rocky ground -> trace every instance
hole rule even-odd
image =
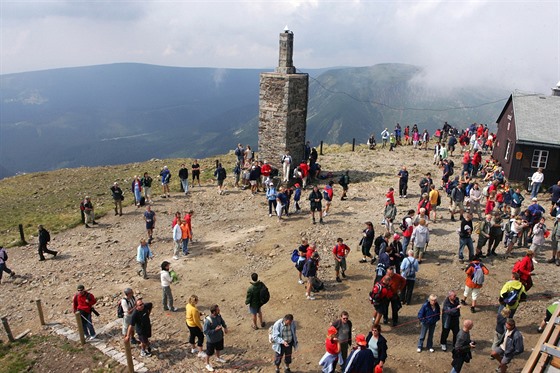
[[[272,372],[273,353],[267,338],[268,325],[288,313],[293,313],[297,322],[300,347],[294,355],[292,370],[296,372],[319,372],[317,363],[324,352],[324,339],[329,324],[342,309],[347,310],[354,325],[354,334],[367,333],[371,324],[372,308],[367,296],[371,289],[374,266],[359,263],[358,243],[365,220],[374,221],[377,234],[382,231],[381,221],[386,189],[398,184],[397,173],[404,161],[410,171],[409,198],[397,200],[399,222],[406,210],[415,207],[419,196],[418,182],[425,171],[431,171],[437,181],[440,172],[431,163],[431,152],[398,148],[395,153],[384,150],[334,151],[328,153],[319,159],[324,171],[338,174],[349,169],[351,182],[348,201],[340,201],[341,188],[335,183],[335,199],[325,225],[311,225],[307,203],[303,204],[305,213],[292,215],[280,223],[274,218],[269,218],[264,194],[251,195],[249,191],[235,189],[229,184],[227,194],[220,197],[214,184],[191,188],[188,197],[176,191],[170,199],[154,198],[153,210],[157,213],[155,240],[151,247],[157,256],[148,264],[149,278],[145,280],[136,275],[136,246],[145,234],[141,208],[127,207],[122,217],[110,215],[98,219],[100,224],[90,229],[78,227],[53,236],[50,247],[61,252],[56,259],[38,262],[35,238],[29,246],[9,249],[9,265],[18,275],[13,279],[4,277],[0,293],[0,313],[8,315],[14,334],[29,327],[34,335],[49,333],[49,329],[40,328],[34,300],[41,298],[47,322],[57,322],[76,327],[70,300],[78,284],[84,284],[99,300],[97,308],[101,315],[93,318],[96,325],[104,325],[116,319],[116,306],[124,287],[131,287],[147,301],[154,302],[153,321],[155,356],[141,359],[137,349],[132,353],[153,372],[203,372],[205,364],[188,352],[188,333],[185,323],[185,302],[192,293],[198,295],[203,312],[217,302],[229,327],[225,351],[226,364],[214,364],[218,372]],[[446,372],[450,370],[451,354],[440,351],[416,353],[416,343],[420,328],[415,315],[429,293],[439,294],[440,303],[451,288],[462,292],[465,268],[456,259],[458,237],[455,231],[459,224],[449,221],[449,212],[443,212],[443,219],[431,225],[431,240],[425,263],[421,265],[412,305],[401,309],[400,323],[397,327],[383,326],[383,335],[388,339],[389,355],[384,372]],[[470,336],[478,342],[473,361],[464,367],[465,372],[492,372],[496,364],[488,358],[493,334],[499,289],[508,278],[515,260],[523,255],[523,249],[516,249],[514,258],[486,262],[490,270],[479,300],[479,312],[472,314],[467,308],[462,311],[463,318],[471,318],[476,324]],[[529,301],[520,307],[515,317],[525,338],[526,352],[512,362],[510,372],[520,371],[539,337],[536,328],[553,296],[558,297],[558,278],[560,267],[545,263],[541,255]],[[325,281],[326,291],[319,293],[314,301],[306,300],[289,255],[303,236],[318,243],[322,259],[319,277]],[[244,300],[251,272],[257,272],[270,289],[271,301],[263,309],[267,325],[266,329],[253,330]],[[177,261],[172,260],[171,223],[174,212],[194,209],[192,254]],[[172,286],[178,313],[162,311],[159,267],[162,260],[169,260],[181,279]],[[335,281],[330,252],[337,238],[341,236],[352,249],[349,258],[348,278],[341,283]],[[99,335],[101,339],[117,347],[122,342],[116,328],[111,334]],[[441,328],[438,323],[435,336],[437,347]],[[546,243],[545,253],[549,256],[550,242]],[[65,365],[62,371],[76,371]]]

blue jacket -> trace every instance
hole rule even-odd
[[[301,190],[300,188],[296,188],[294,194],[294,201],[299,201],[301,197]]]
[[[276,189],[272,186],[270,186],[267,191],[266,194],[267,199],[270,200],[275,200],[276,198]]]
[[[137,249],[137,256],[136,260],[140,263],[144,263],[146,262],[148,258],[152,258],[153,254],[150,249],[148,245],[143,246],[139,245]]]
[[[435,310],[433,310],[428,299],[422,306],[418,313],[418,317],[421,323],[425,325],[433,325],[437,323],[440,319],[440,306],[436,301],[435,306]]]
[[[281,353],[281,346],[283,342],[282,335],[282,329],[284,325],[284,320],[281,318],[275,322],[272,328],[272,337],[271,335],[272,343],[272,348],[276,353]],[[297,349],[298,341],[296,331],[296,324],[293,320],[290,325],[291,330],[292,334],[292,345],[294,350]]]
[[[375,366],[374,367],[375,359],[373,353],[368,347],[363,349],[359,348],[352,351],[346,362],[347,366],[344,372],[347,373],[373,373]]]

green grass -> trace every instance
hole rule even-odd
[[[34,173],[7,178],[0,181],[0,198],[2,209],[2,219],[0,219],[0,245],[9,247],[21,245],[18,225],[22,223],[26,242],[31,240],[31,236],[37,236],[37,225],[41,224],[53,234],[81,224],[79,205],[86,195],[91,196],[97,218],[107,213],[112,212],[113,204],[109,189],[116,180],[125,193],[124,206],[133,204],[133,198],[130,188],[133,177],[148,171],[154,180],[151,193],[158,196],[161,192],[161,185],[156,178],[163,166],[167,164],[172,174],[170,189],[177,193],[180,189],[178,173],[181,163],[185,163],[190,172],[191,159],[167,159],[165,160],[153,160],[145,162],[112,166],[86,167]],[[228,171],[228,175],[232,174],[234,158],[233,153],[199,161],[202,169],[201,182],[207,183],[212,178],[216,159],[220,159]]]
[[[33,349],[35,344],[34,341],[29,338],[24,338],[13,343],[0,344],[0,373],[18,373],[24,371],[28,371],[29,368],[33,366],[33,361],[27,357],[29,351]]]

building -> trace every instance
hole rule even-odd
[[[275,167],[281,170],[281,157],[288,150],[292,158],[292,167],[297,166],[304,157],[308,95],[308,74],[297,73],[292,61],[293,49],[293,33],[287,29],[280,35],[279,65],[274,72],[260,73],[259,114],[258,145],[260,160],[266,160]]]
[[[553,89],[553,95],[549,96],[532,94],[528,95],[515,93],[511,95],[497,120],[498,127],[493,155],[501,164],[507,178],[514,181],[526,181],[538,168],[542,166],[545,177],[544,185],[551,185],[560,180],[560,81],[558,87]]]

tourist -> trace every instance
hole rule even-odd
[[[520,331],[516,328],[516,324],[514,318],[508,318],[505,325],[506,330],[497,347],[493,349],[491,356],[499,362],[499,372],[503,373],[507,372],[507,365],[510,363],[514,356],[521,354],[524,350],[523,337]]]
[[[201,321],[201,316],[205,315],[199,311],[196,305],[198,304],[199,299],[197,295],[190,295],[186,308],[186,322],[189,332],[189,343],[191,347],[191,353],[193,354],[198,353],[198,358],[205,358],[206,354],[203,350],[204,335],[203,330],[203,325]]]
[[[145,357],[151,356],[151,345],[149,339],[152,335],[152,328],[150,316],[153,307],[152,303],[144,303],[142,299],[138,299],[136,302],[136,307],[132,314],[130,323],[127,334],[125,337],[125,341],[129,341],[132,337],[135,331],[138,336],[138,340],[141,348],[140,356]]]
[[[343,243],[343,238],[337,238],[337,243],[332,250],[334,261],[335,259],[335,265],[336,281],[341,283],[340,273],[344,279],[347,277],[345,273],[347,267],[346,258],[351,251],[350,247]]]
[[[265,323],[263,320],[262,311],[261,309],[264,304],[263,303],[262,295],[263,291],[266,287],[264,283],[258,279],[258,273],[251,273],[251,284],[247,290],[245,304],[249,306],[249,311],[252,317],[252,325],[251,325],[254,330],[257,330],[259,324],[263,328],[265,327]],[[258,319],[258,325],[257,323],[257,317]]]
[[[169,311],[176,312],[178,309],[173,306],[173,297],[170,285],[174,281],[170,273],[170,263],[164,260],[161,264],[161,268],[160,277],[162,289],[162,295],[163,311]]]
[[[349,346],[351,345],[352,337],[352,323],[349,319],[349,313],[346,311],[342,311],[339,318],[332,323],[332,326],[336,328],[338,341],[340,344],[340,351],[343,362],[341,365],[342,371],[344,371],[348,355]]]
[[[453,340],[452,346],[455,346],[460,327],[460,311],[461,305],[455,291],[448,291],[448,295],[443,303],[442,310],[442,329],[440,338],[440,342],[442,351],[447,351],[447,339],[451,331],[453,335],[452,342]]]
[[[489,274],[488,268],[482,263],[481,263],[480,259],[475,257],[470,263],[465,270],[466,273],[465,288],[461,304],[467,306],[466,300],[468,296],[471,296],[472,301],[471,306],[471,312],[474,313],[476,312],[476,300],[477,300],[484,282],[485,276]]]
[[[151,210],[151,206],[147,204],[146,209],[146,210],[143,215],[145,221],[145,225],[147,233],[148,239],[148,244],[151,244],[153,239],[153,231],[155,227],[156,220],[156,216],[155,212]]]
[[[322,200],[323,198],[321,193],[318,189],[317,185],[313,185],[313,189],[308,198],[310,202],[310,208],[312,219],[312,223],[316,225],[315,213],[317,212],[319,216],[319,223],[323,225],[322,208]]]
[[[275,322],[272,328],[272,349],[274,350],[275,354],[274,364],[276,373],[280,373],[280,365],[283,358],[285,367],[284,372],[287,373],[291,373],[290,366],[293,355],[293,350],[297,349],[298,343],[296,330],[297,330],[293,315],[291,314],[287,314],[283,317]]]
[[[452,362],[452,369],[450,373],[460,373],[462,369],[463,363],[469,363],[472,358],[471,350],[475,348],[476,344],[470,337],[470,330],[472,330],[474,323],[470,320],[465,320],[463,323],[463,328],[459,331],[456,343],[454,345],[453,357]]]
[[[117,215],[122,216],[122,202],[124,199],[123,192],[118,183],[114,182],[113,186],[110,188],[112,195],[113,201],[115,206],[114,211],[115,209],[115,216]]]
[[[161,172],[160,173],[162,188],[162,198],[170,197],[170,191],[169,186],[171,175],[171,174],[167,166],[164,166]]]
[[[224,334],[227,334],[228,330],[225,322],[220,313],[220,309],[218,305],[214,305],[210,307],[210,315],[205,318],[204,321],[203,331],[207,339],[206,360],[206,364],[205,368],[209,371],[214,371],[213,367],[210,363],[210,357],[216,354],[216,361],[220,363],[226,363],[226,361],[220,357],[221,352],[224,348]]]
[[[50,233],[42,226],[44,225],[38,225],[38,251],[40,259],[38,260],[43,261],[45,260],[44,253],[50,254],[53,255],[53,259],[57,256],[58,252],[56,251],[50,250],[46,247],[50,241]]]
[[[381,333],[381,326],[378,324],[373,324],[371,330],[368,334],[366,338],[367,345],[369,349],[373,352],[374,358],[374,368],[378,366],[382,369],[387,358],[387,341]]]
[[[153,253],[152,253],[148,244],[145,239],[141,239],[140,244],[137,249],[137,255],[136,259],[139,264],[140,268],[138,269],[137,274],[145,279],[148,279],[147,272],[147,266],[148,260],[153,258]]]
[[[120,303],[122,310],[123,323],[122,324],[122,335],[126,337],[128,330],[131,320],[132,314],[136,308],[136,299],[133,290],[130,288],[124,288],[124,296],[121,300]],[[131,344],[136,344],[139,342],[134,338],[134,332],[130,339]]]
[[[433,344],[433,336],[435,329],[436,324],[440,319],[440,307],[437,301],[437,295],[431,294],[424,304],[423,304],[418,313],[418,318],[421,324],[421,329],[420,336],[418,341],[418,345],[417,352],[420,353],[423,347],[424,341],[427,334],[427,341],[426,346],[430,352],[434,353]]]
[[[15,272],[8,268],[7,265],[8,255],[5,249],[5,248],[0,246],[0,283],[2,279],[3,273],[4,272],[9,273],[10,277],[14,277],[15,276]]]
[[[96,333],[92,321],[91,313],[97,313],[94,309],[94,305],[98,302],[94,296],[94,295],[85,290],[85,286],[81,284],[77,286],[77,293],[74,295],[72,300],[73,310],[74,313],[79,312],[82,324],[83,331],[85,336],[87,340],[92,340],[96,339]]]

